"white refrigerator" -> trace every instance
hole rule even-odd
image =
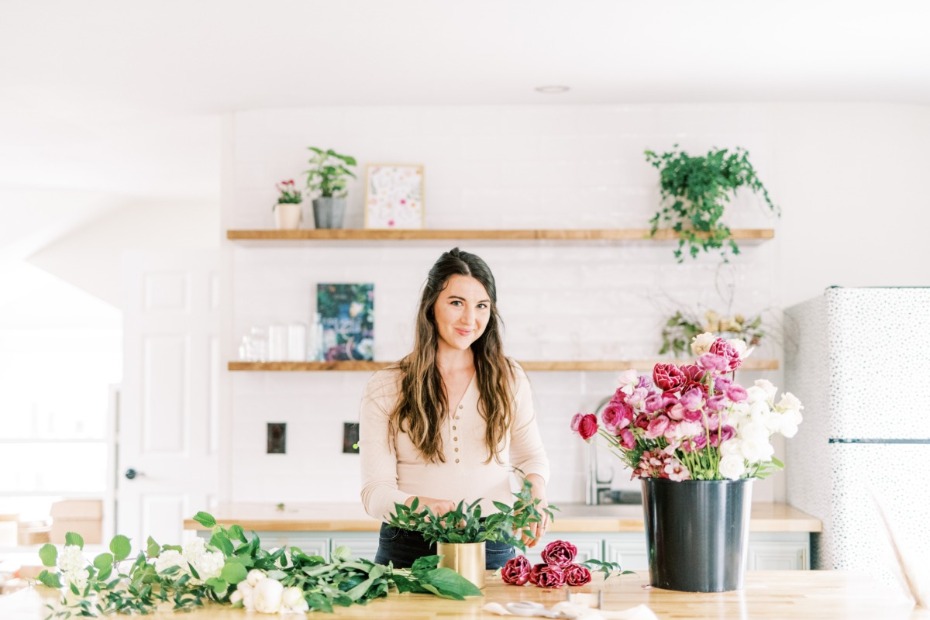
[[[813,568],[854,570],[871,574],[882,581],[904,584],[892,543],[894,539],[926,589],[930,556],[930,425],[930,287],[828,288],[823,295],[785,310],[785,386],[802,400],[804,420],[796,437],[786,441],[787,502],[823,521],[823,533],[816,537],[812,558]],[[887,531],[881,512],[887,516],[893,537]]]

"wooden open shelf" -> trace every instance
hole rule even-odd
[[[446,230],[421,229],[415,230],[324,229],[300,229],[296,230],[227,230],[227,239],[240,242],[259,241],[374,241],[397,240],[491,240],[514,241],[540,240],[563,241],[669,241],[677,239],[674,232],[668,229],[659,230],[654,237],[650,237],[648,229],[527,229],[493,230],[478,229]],[[774,238],[774,229],[733,229],[731,238],[743,242],[764,241]]]
[[[266,362],[232,361],[228,363],[228,371],[316,372],[321,371],[375,371],[395,363],[390,361],[343,361],[321,362],[286,362],[282,361]],[[558,361],[521,361],[521,365],[526,371],[610,372],[630,369],[649,370],[657,363],[664,362],[683,363],[688,360],[678,360],[665,358],[633,360]],[[777,370],[779,366],[778,359],[750,359],[745,361],[740,370],[755,371]]]

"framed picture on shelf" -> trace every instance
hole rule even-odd
[[[322,355],[324,361],[374,360],[374,283],[318,283],[317,288],[317,311],[320,315],[322,327]]]
[[[414,164],[369,164],[366,170],[365,227],[369,229],[422,229],[424,225],[424,166]]]

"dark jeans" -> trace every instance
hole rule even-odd
[[[380,529],[378,550],[374,561],[379,564],[387,564],[390,560],[396,568],[409,568],[416,559],[423,556],[436,555],[436,545],[429,545],[419,533],[390,526],[383,522]],[[486,569],[493,570],[502,567],[507,561],[516,555],[513,547],[504,543],[486,542]]]

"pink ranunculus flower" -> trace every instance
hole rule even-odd
[[[529,578],[529,582],[537,586],[547,588],[558,588],[565,584],[565,576],[560,566],[540,563],[533,566]]]
[[[634,434],[628,429],[623,429],[618,436],[619,437],[620,445],[624,448],[628,450],[632,450],[635,446],[636,442]]]
[[[687,378],[680,368],[676,364],[660,363],[654,366],[653,375],[653,380],[656,386],[664,391],[675,391],[682,387],[686,383]]]
[[[607,429],[614,434],[618,434],[619,430],[625,428],[631,424],[633,419],[633,411],[626,403],[621,400],[615,398],[610,401],[602,413],[601,419]]]
[[[556,540],[546,545],[541,554],[541,558],[546,564],[553,565],[564,568],[572,564],[577,553],[577,549],[574,545],[567,541],[561,540]]]
[[[520,555],[508,560],[501,570],[501,578],[506,584],[521,586],[525,584],[529,581],[532,565],[525,555]]]
[[[737,384],[731,384],[726,391],[726,397],[735,402],[742,402],[748,398],[748,394],[746,390],[741,386]]]
[[[698,360],[698,364],[707,371],[712,372],[720,372],[728,369],[729,362],[725,357],[712,353],[704,353]]]
[[[649,423],[645,436],[650,439],[654,439],[663,436],[669,424],[669,418],[664,415],[659,415]]]
[[[691,389],[683,394],[679,402],[687,409],[692,411],[700,409],[704,406],[704,392],[698,389]]]
[[[589,569],[579,564],[572,564],[564,570],[566,584],[570,586],[581,586],[591,582],[592,577]]]
[[[572,430],[577,431],[583,439],[587,441],[597,433],[598,427],[597,417],[593,414],[585,414],[577,413],[572,420],[571,425]]]

